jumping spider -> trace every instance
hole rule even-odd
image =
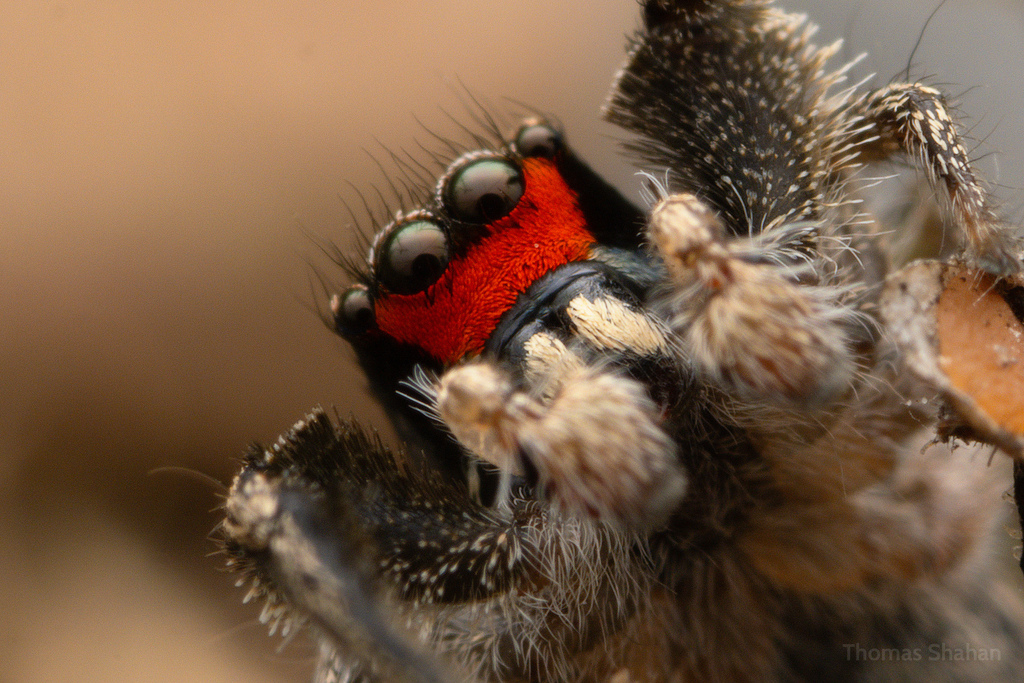
[[[333,327],[353,345],[372,385],[409,445],[408,454],[394,454],[356,424],[313,411],[268,449],[251,449],[227,499],[222,540],[232,569],[242,571],[272,622],[310,622],[322,640],[316,681],[705,681],[1020,680],[1024,667],[1024,613],[1018,596],[998,584],[985,560],[996,524],[999,487],[980,459],[937,442],[936,432],[987,441],[1019,457],[1020,438],[985,418],[944,373],[929,374],[935,302],[922,293],[920,273],[1004,293],[1020,281],[1020,249],[1015,232],[996,216],[938,90],[899,82],[875,91],[840,87],[847,69],[828,66],[839,46],[816,47],[806,18],[784,13],[765,0],[650,0],[604,113],[638,137],[628,146],[651,175],[649,211],[642,211],[589,170],[550,122],[533,118],[491,150],[465,153],[373,238],[367,270],[331,304]],[[917,264],[895,274],[889,255],[891,234],[861,207],[865,163],[905,157],[927,175],[961,250],[949,265]]]

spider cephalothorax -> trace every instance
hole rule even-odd
[[[993,213],[938,91],[916,84],[894,84],[873,93],[839,89],[845,70],[827,66],[836,49],[815,47],[806,21],[758,0],[651,1],[607,107],[607,117],[639,135],[630,146],[647,168],[668,173],[650,185],[651,210],[643,213],[573,155],[556,126],[531,118],[503,143],[456,158],[420,207],[402,211],[375,236],[361,281],[331,300],[332,326],[353,345],[372,385],[411,447],[408,457],[393,454],[357,426],[314,411],[269,449],[253,449],[227,498],[224,542],[232,567],[245,570],[273,614],[311,621],[323,638],[317,681],[569,681],[1018,680],[1024,669],[1024,609],[995,582],[982,559],[996,519],[994,484],[982,464],[931,440],[937,432],[988,441],[1019,457],[1020,437],[986,414],[935,358],[944,298],[926,293],[959,276],[982,299],[1019,286],[1020,248],[1014,232]],[[963,253],[955,265],[923,264],[893,274],[883,230],[859,205],[862,166],[899,154],[919,164],[939,194]],[[985,657],[944,657],[949,648],[984,650]]]

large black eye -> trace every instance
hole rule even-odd
[[[458,220],[475,223],[488,223],[506,216],[515,207],[525,190],[525,182],[521,169],[511,161],[495,158],[483,158],[469,162],[451,176],[443,193],[444,204],[448,212]]]
[[[375,323],[375,315],[373,305],[366,287],[362,285],[353,285],[341,295],[332,300],[331,304],[336,330],[344,336],[358,336],[373,327]]]
[[[513,146],[516,152],[525,157],[536,157],[553,158],[561,149],[563,145],[562,134],[550,126],[542,123],[533,123],[522,126],[513,141]]]
[[[449,253],[447,236],[438,224],[425,220],[416,220],[394,227],[383,243],[375,269],[377,278],[388,291],[398,294],[414,294],[425,290],[438,279],[448,265]]]

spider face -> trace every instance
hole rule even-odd
[[[553,273],[569,263],[596,261],[598,242],[579,195],[589,189],[572,187],[562,168],[571,161],[558,133],[547,125],[537,122],[526,125],[503,151],[474,151],[455,161],[439,181],[433,205],[400,216],[378,234],[370,251],[369,289],[350,289],[344,296],[346,303],[366,292],[366,306],[353,310],[337,298],[333,306],[337,327],[359,344],[371,339],[410,347],[436,365],[447,367],[465,358],[480,355],[503,318],[520,297],[533,298],[525,292],[544,276],[566,279]],[[635,231],[639,231],[639,212],[634,212]],[[526,154],[517,151],[521,144],[528,145]]]
[[[228,560],[267,601],[268,619],[311,622],[323,640],[317,681],[609,681],[1016,680],[1024,668],[1024,608],[1001,590],[981,558],[996,515],[990,477],[979,464],[930,441],[937,430],[995,444],[1015,456],[1024,452],[1014,427],[987,415],[968,389],[939,367],[944,283],[961,276],[979,297],[1020,297],[1020,249],[1016,233],[993,213],[938,91],[916,84],[894,84],[870,93],[837,89],[845,70],[826,66],[835,49],[810,45],[806,21],[758,0],[651,1],[608,104],[607,116],[640,136],[632,149],[648,168],[669,170],[643,212],[591,172],[552,125],[532,118],[494,149],[468,152],[451,163],[423,205],[400,212],[373,240],[365,273],[330,303],[334,328],[353,345],[376,393],[389,409],[412,452],[395,456],[356,425],[312,412],[269,448],[251,450],[228,498],[223,529]],[[862,165],[895,155],[913,159],[933,184],[963,249],[957,264],[923,263],[891,274],[884,229],[858,207]],[[999,656],[954,663],[922,655],[961,642]],[[923,653],[889,667],[858,657],[861,650]]]

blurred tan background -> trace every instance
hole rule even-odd
[[[597,118],[609,82],[621,59],[624,35],[636,26],[636,5],[629,0],[399,1],[115,2],[111,1],[9,2],[0,11],[0,618],[0,683],[40,681],[298,681],[307,678],[312,652],[301,637],[283,649],[255,620],[259,608],[244,606],[206,536],[217,520],[218,490],[197,478],[154,468],[187,467],[228,482],[241,452],[250,440],[269,441],[317,403],[383,426],[382,416],[366,398],[348,350],[310,313],[309,260],[322,264],[310,234],[350,245],[345,201],[358,201],[347,181],[366,191],[382,177],[362,148],[408,147],[425,137],[413,116],[442,132],[455,130],[441,110],[460,111],[454,85],[460,81],[501,107],[506,95],[560,116],[576,149],[634,197],[638,184],[616,150],[617,132]],[[964,96],[983,166],[1018,221],[1024,184],[1024,8],[1020,0],[949,0],[927,30],[911,71]],[[934,3],[911,0],[803,0],[786,6],[807,11],[823,25],[821,42],[846,35],[848,55],[872,52],[856,73],[888,80],[901,70]]]

